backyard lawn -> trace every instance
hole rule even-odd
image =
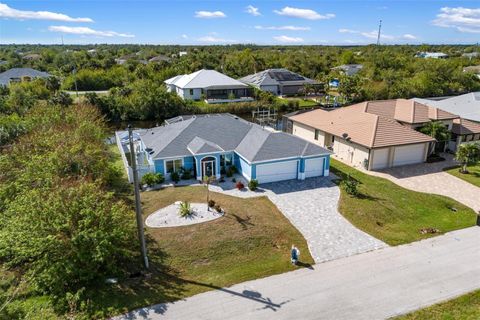
[[[469,173],[467,174],[460,173],[459,169],[461,168],[457,167],[456,167],[448,169],[447,172],[478,187],[480,187],[480,165],[475,165],[477,166],[468,166],[468,169]]]
[[[480,290],[464,295],[452,300],[437,304],[427,308],[423,309],[401,316],[393,318],[392,320],[469,320],[480,319]]]
[[[381,240],[391,245],[399,245],[427,238],[435,234],[420,234],[420,228],[434,228],[439,230],[438,234],[475,225],[476,217],[474,211],[452,199],[437,195],[416,192],[405,189],[385,179],[368,175],[357,170],[336,160],[332,159],[330,171],[340,177],[344,178],[348,175],[359,182],[358,189],[361,194],[357,197],[351,197],[342,187],[339,210],[350,222],[360,229]],[[452,208],[458,210],[453,212]]]
[[[306,242],[302,236],[266,197],[243,199],[210,192],[210,196],[225,209],[226,215],[220,219],[196,225],[172,228],[146,229],[149,240],[149,254],[151,262],[151,276],[147,279],[130,279],[122,282],[113,289],[102,289],[92,296],[91,300],[102,304],[92,306],[96,310],[102,310],[106,313],[117,313],[156,303],[176,300],[209,290],[229,286],[233,284],[281,273],[296,269],[290,262],[290,248],[293,243],[302,251],[301,261],[307,266],[313,263]],[[206,192],[204,187],[174,187],[161,190],[141,193],[145,219],[151,213],[176,201],[205,202]]]

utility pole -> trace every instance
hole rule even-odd
[[[138,233],[143,261],[145,269],[149,269],[149,264],[147,255],[145,238],[144,231],[143,220],[141,212],[140,194],[137,168],[136,159],[136,154],[134,146],[133,137],[133,133],[131,125],[128,125],[129,140],[131,159],[131,164],[133,176],[133,181],[135,193],[135,200],[136,218]]]
[[[382,20],[380,20],[379,25],[378,31],[377,42],[377,46],[380,45],[381,29],[382,24]]]

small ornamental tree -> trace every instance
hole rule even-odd
[[[450,138],[450,132],[449,132],[447,127],[440,121],[431,121],[419,129],[421,130],[419,131],[430,136],[435,139],[439,142],[445,142],[449,140]],[[433,142],[433,147],[430,153],[435,152],[436,148],[435,149],[436,142]]]
[[[460,172],[464,173],[468,173],[467,166],[476,164],[480,158],[480,145],[477,143],[466,143],[458,146],[457,151],[455,155],[455,159],[461,163],[462,165]]]

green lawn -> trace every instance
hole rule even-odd
[[[469,173],[465,174],[460,172],[460,167],[456,167],[446,170],[448,173],[453,175],[474,185],[478,187],[480,187],[480,165],[476,165],[474,166],[468,166],[468,169]]]
[[[92,295],[92,310],[97,310],[101,315],[118,313],[156,303],[176,300],[206,291],[227,286],[245,281],[285,272],[298,268],[291,265],[289,257],[291,244],[295,244],[302,253],[302,261],[307,265],[313,263],[306,242],[302,236],[266,197],[246,199],[211,193],[211,197],[225,208],[227,214],[219,219],[206,223],[182,227],[172,228],[146,229],[149,240],[149,254],[151,261],[151,277],[147,279],[129,279],[112,288],[96,288],[96,293]],[[204,202],[206,197],[205,187],[177,187],[141,193],[145,217],[156,210],[178,201]]]
[[[393,318],[392,320],[475,320],[480,319],[480,290],[467,294],[452,300],[434,305],[430,307],[413,312],[409,314]]]
[[[476,221],[476,215],[474,211],[452,199],[437,195],[416,192],[405,189],[385,179],[365,174],[332,158],[331,172],[341,177],[348,175],[359,182],[360,197],[353,197],[347,194],[342,187],[339,209],[342,214],[353,224],[360,229],[391,245],[399,245],[427,238],[433,236],[432,234],[420,234],[420,228],[438,228],[440,234],[450,231],[467,227],[474,226]],[[451,208],[456,208],[457,212],[452,211]]]

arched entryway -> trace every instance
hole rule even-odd
[[[208,176],[206,177],[216,176],[216,161],[215,157],[214,157],[208,156],[210,157],[206,157],[201,160],[201,165],[202,177]]]

